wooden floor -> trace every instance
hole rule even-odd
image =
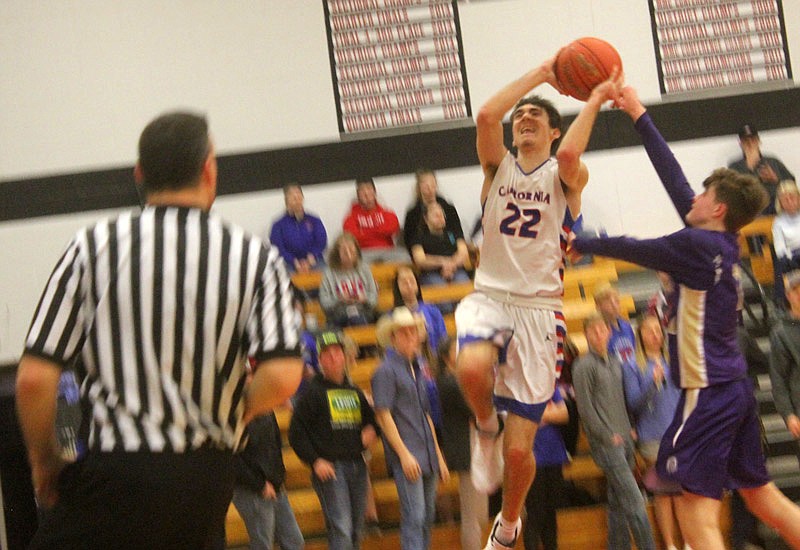
[[[558,542],[560,550],[605,550],[607,533],[606,507],[602,504],[583,507],[561,509],[558,513]],[[435,524],[432,535],[431,550],[461,550],[459,527],[457,523]],[[368,535],[362,540],[361,550],[400,550],[399,532],[396,527],[382,530],[382,536]],[[323,536],[306,540],[305,550],[326,550],[328,546]],[[723,504],[721,523],[726,542],[730,529],[730,524],[727,498]],[[246,533],[243,540],[240,536],[234,545],[229,545],[230,549],[246,548]],[[657,534],[652,504],[648,504],[648,510],[651,524]],[[520,537],[516,550],[522,550],[524,547]],[[657,540],[658,547],[663,548],[661,541]],[[227,539],[232,542],[231,532]]]

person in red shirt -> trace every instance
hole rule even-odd
[[[355,181],[358,202],[354,203],[349,214],[345,219],[343,226],[344,231],[353,234],[363,252],[376,249],[389,249],[394,248],[394,238],[399,230],[399,220],[394,212],[381,206],[377,201],[375,184],[372,178],[360,178]]]

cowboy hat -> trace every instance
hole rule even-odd
[[[412,326],[417,326],[421,340],[424,340],[426,335],[425,322],[423,316],[417,313],[413,312],[407,307],[401,306],[384,315],[377,323],[376,332],[376,336],[379,344],[384,348],[391,347],[391,336],[397,328]]]

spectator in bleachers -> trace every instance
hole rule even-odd
[[[334,242],[329,253],[328,262],[323,274],[320,289],[320,303],[325,312],[328,323],[340,327],[368,324],[376,320],[377,287],[369,265],[362,260],[360,249],[355,237],[345,231]]]
[[[399,266],[393,284],[394,307],[405,306],[413,312],[418,312],[424,317],[427,335],[427,343],[434,354],[438,349],[439,344],[447,335],[447,331],[443,317],[439,309],[432,305],[423,303],[418,277],[410,266]]]
[[[557,550],[557,507],[561,505],[564,499],[563,465],[570,462],[560,428],[568,422],[569,414],[564,398],[558,385],[551,399],[547,404],[534,440],[534,454],[536,461],[536,475],[527,495],[525,505],[527,517],[523,531],[524,550],[538,550],[540,541],[544,550]]]
[[[664,332],[660,319],[653,314],[643,318],[637,329],[640,354],[636,369],[623,366],[623,378],[627,407],[634,420],[637,437],[637,448],[647,467],[644,479],[645,487],[654,494],[655,516],[662,537],[667,550],[676,550],[676,540],[674,528],[676,520],[674,509],[673,497],[682,493],[679,485],[662,481],[655,472],[655,465],[662,436],[673,419],[681,393],[670,374],[670,368],[666,353]]]
[[[324,264],[323,255],[327,242],[327,234],[321,219],[308,213],[304,209],[304,197],[302,189],[298,183],[286,184],[283,189],[286,211],[283,216],[274,221],[270,233],[270,242],[277,247],[286,264],[287,268],[292,272],[306,272],[321,268]]]
[[[605,472],[607,487],[608,505],[608,548],[619,549],[630,548],[631,532],[639,550],[652,550],[656,548],[644,500],[633,474],[634,463],[634,446],[631,433],[631,426],[625,406],[622,376],[622,365],[615,355],[609,353],[608,347],[611,331],[602,315],[596,313],[584,320],[584,330],[589,348],[588,352],[576,360],[573,366],[573,377],[578,408],[594,461]]]
[[[469,252],[466,243],[463,238],[458,238],[446,228],[443,210],[439,204],[435,203],[425,207],[424,218],[428,231],[419,235],[418,242],[411,247],[413,261],[420,271],[420,279],[423,285],[439,286],[451,283],[467,282],[471,279],[464,268],[469,258]],[[438,309],[445,314],[452,313],[455,309],[456,303],[448,302],[442,302],[437,304]]]
[[[605,283],[595,289],[593,296],[597,309],[608,325],[611,332],[608,344],[608,351],[618,359],[621,364],[636,368],[636,349],[635,336],[631,323],[622,317],[621,313],[619,292],[611,284]]]
[[[356,239],[361,249],[372,259],[389,259],[394,257],[395,238],[399,232],[399,222],[396,213],[378,203],[375,184],[373,178],[358,178],[356,182],[357,201],[353,204],[343,224],[343,230],[353,235]],[[406,257],[404,250],[400,257]]]
[[[573,383],[572,368],[573,363],[579,356],[579,351],[573,340],[568,335],[564,341],[564,357],[560,376],[557,380],[557,386],[561,392],[568,410],[568,422],[560,427],[567,452],[572,456],[576,455],[577,449],[577,443],[580,432],[579,416],[575,396],[575,391]]]
[[[669,310],[669,297],[675,290],[674,282],[668,273],[661,271],[656,271],[656,275],[659,281],[659,288],[648,301],[647,308],[647,314],[657,316],[662,325],[665,329],[671,316]]]
[[[772,329],[770,337],[770,376],[774,401],[777,411],[784,419],[788,430],[796,440],[800,440],[800,270],[790,271],[785,276],[785,286],[789,309],[785,316],[778,320]]]
[[[403,229],[406,246],[410,252],[413,245],[418,243],[419,236],[427,232],[428,228],[423,219],[425,207],[436,203],[441,206],[445,216],[447,231],[455,235],[457,239],[463,239],[464,235],[459,216],[454,206],[438,194],[438,186],[435,171],[425,168],[420,168],[415,172],[416,184],[416,202],[406,213]]]
[[[371,449],[367,448],[362,454],[364,460],[367,465],[367,487],[366,506],[364,515],[365,517],[367,533],[374,534],[380,536],[381,533],[377,508],[375,500],[374,491],[370,476],[370,463],[372,459]],[[345,375],[348,381],[356,385],[352,380],[351,375],[352,370],[356,367],[360,351],[359,347],[355,340],[346,334],[342,334],[341,337],[345,357],[346,373]],[[370,392],[364,392],[365,397],[370,406],[374,406]]]
[[[470,428],[474,418],[471,410],[465,400],[455,375],[456,363],[456,340],[447,336],[439,342],[438,355],[440,368],[437,380],[438,391],[443,411],[441,449],[450,472],[459,472],[460,527],[461,550],[480,550],[483,546],[483,534],[488,523],[488,497],[476,490],[472,482],[470,472]]]
[[[413,270],[407,266],[400,266],[397,271],[393,284],[394,307],[404,306],[414,313],[422,314],[425,322],[426,334],[422,346],[422,350],[426,360],[422,364],[422,370],[426,380],[431,410],[431,416],[438,435],[441,435],[442,423],[442,410],[435,378],[439,375],[434,376],[433,367],[437,366],[437,352],[439,343],[448,336],[442,313],[434,306],[423,303],[418,281]]]
[[[312,468],[312,484],[320,502],[327,529],[328,547],[332,550],[351,550],[359,548],[364,523],[368,484],[368,471],[362,454],[377,438],[377,425],[373,410],[362,391],[347,380],[345,354],[341,335],[333,331],[325,331],[318,336],[317,343],[321,372],[312,382],[295,407],[289,430],[289,441],[299,458]]]
[[[760,148],[761,142],[757,131],[753,124],[743,124],[739,131],[739,144],[743,154],[741,159],[730,164],[729,168],[741,173],[756,176],[769,194],[770,199],[767,207],[763,210],[762,215],[775,215],[776,195],[779,182],[785,180],[795,180],[794,176],[778,158],[763,155]]]
[[[424,207],[423,218],[427,231],[420,233],[416,241],[411,247],[412,259],[421,272],[422,284],[441,285],[453,282],[461,282],[469,280],[464,266],[468,259],[468,251],[463,235],[459,236],[448,229],[443,209],[437,202]]]
[[[413,313],[406,307],[399,307],[380,319],[376,331],[379,344],[386,350],[385,358],[372,377],[372,388],[376,417],[381,428],[387,467],[396,484],[401,508],[400,540],[403,550],[426,550],[430,545],[432,524],[435,518],[436,490],[439,479],[449,480],[449,472],[438,444],[431,416],[426,384],[421,365],[421,347],[425,332],[424,320],[421,315]]]
[[[783,274],[791,271],[800,268],[800,192],[795,181],[785,180],[779,184],[777,192],[776,216],[773,222],[772,230],[775,259],[773,266],[775,279],[774,294],[776,303],[782,308],[785,304]]]
[[[304,548],[304,539],[289,502],[284,484],[286,472],[282,456],[282,444],[280,430],[274,413],[271,412],[253,419],[247,426],[246,431],[247,443],[244,449],[234,456],[236,475],[236,482],[233,493],[232,501],[244,521],[249,537],[249,549],[254,550],[271,550],[275,542],[284,550],[299,550]]]

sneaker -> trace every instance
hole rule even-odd
[[[500,512],[496,517],[491,530],[487,544],[484,550],[513,550],[516,545],[519,533],[520,533],[522,523],[519,517],[514,528],[514,535],[512,540],[507,543],[501,541],[495,536],[500,526],[500,520],[502,512]]]
[[[502,425],[497,433],[487,433],[473,426],[470,431],[471,447],[471,479],[476,490],[484,494],[492,494],[502,485],[504,464],[503,454],[503,434]]]

